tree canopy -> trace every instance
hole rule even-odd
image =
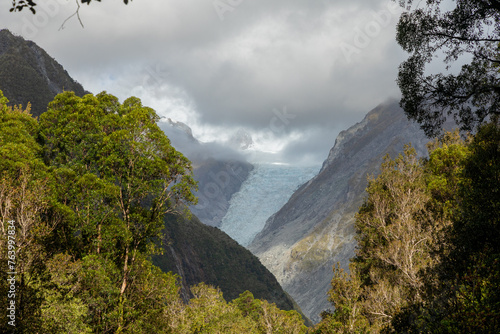
[[[218,288],[200,284],[191,288],[193,297],[188,301],[180,297],[180,277],[170,272],[166,273],[152,263],[151,256],[157,254],[167,214],[171,215],[197,200],[191,191],[196,188],[189,160],[171,146],[169,140],[156,124],[159,118],[153,109],[143,106],[138,98],[132,97],[120,103],[117,98],[104,92],[95,96],[91,94],[79,97],[72,92],[65,92],[56,96],[39,120],[32,117],[29,108],[9,107],[7,98],[0,92],[0,236],[0,307],[5,310],[15,304],[15,309],[0,324],[0,332],[26,333],[307,333],[302,318],[296,311],[282,311],[274,304],[256,299],[247,291],[231,302],[226,301]]]
[[[400,4],[409,10],[401,15],[397,28],[397,41],[404,50],[410,53],[409,58],[400,65],[397,81],[402,93],[401,105],[409,118],[418,121],[426,133],[431,136],[438,133],[447,117],[452,117],[463,130],[477,130],[478,126],[490,117],[498,117],[500,110],[500,0],[458,0],[446,3],[441,0],[426,0],[425,5],[418,2],[415,8],[411,9],[415,2],[411,0],[399,0]],[[429,64],[439,56],[451,71],[447,73],[429,73]],[[455,67],[461,66],[459,72]]]
[[[499,217],[500,189],[500,123],[490,122],[480,126],[477,135],[466,140],[462,139],[458,132],[449,133],[429,144],[429,159],[417,159],[414,150],[408,149],[394,160],[386,159],[377,178],[370,180],[365,201],[356,217],[356,238],[358,242],[356,257],[350,261],[349,274],[339,267],[335,268],[329,297],[336,311],[322,314],[323,318],[315,333],[459,333],[498,333],[500,329],[500,296],[498,288],[500,281]]]

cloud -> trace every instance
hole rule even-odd
[[[104,89],[122,99],[134,94],[163,115],[189,124],[198,138],[208,142],[235,128],[244,128],[256,137],[268,138],[268,144],[301,138],[304,142],[283,144],[284,156],[305,156],[316,147],[321,147],[325,158],[334,142],[336,133],[362,119],[365,113],[387,98],[399,94],[395,82],[398,64],[406,57],[395,43],[395,24],[400,13],[391,0],[330,1],[286,0],[270,1],[259,0],[161,1],[133,1],[127,6],[114,2],[94,3],[79,10],[85,29],[81,28],[76,18],[69,19],[64,30],[58,31],[59,26],[75,11],[75,3],[64,0],[47,0],[53,7],[39,8],[39,21],[28,13],[8,13],[9,3],[0,4],[0,21],[15,34],[26,34],[54,57],[87,89],[96,93]],[[276,111],[285,109],[294,117],[279,125],[280,131],[273,131],[272,124],[276,123]],[[307,145],[306,140],[317,143]]]
[[[158,124],[161,130],[167,135],[175,149],[183,153],[195,166],[209,159],[214,159],[224,161],[246,161],[245,155],[241,152],[239,152],[225,143],[210,142],[206,143],[201,142],[192,136],[191,130],[186,124],[169,120],[159,122]]]

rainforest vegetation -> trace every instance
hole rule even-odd
[[[335,267],[329,298],[335,308],[333,313],[325,312],[316,333],[498,333],[500,329],[500,231],[500,126],[498,119],[481,127],[475,136],[463,140],[457,132],[449,133],[429,144],[429,158],[420,160],[410,145],[394,161],[387,157],[381,167],[380,175],[370,180],[365,201],[357,214],[355,223],[358,246],[355,258],[351,260],[349,272]]]
[[[0,94],[0,306],[7,314],[0,324],[2,332],[25,333],[459,333],[500,333],[500,87],[499,83],[500,3],[496,0],[475,1],[455,0],[450,11],[441,0],[428,0],[413,9],[414,1],[398,1],[407,10],[400,16],[396,40],[411,56],[400,66],[397,81],[402,93],[401,105],[410,119],[417,121],[429,136],[439,135],[446,120],[454,119],[461,132],[447,132],[428,144],[428,158],[419,158],[410,144],[398,157],[385,159],[377,176],[370,177],[366,198],[357,215],[355,224],[357,249],[348,269],[335,266],[329,296],[333,309],[323,313],[321,322],[313,328],[306,328],[300,315],[294,311],[284,311],[264,300],[256,299],[249,290],[228,303],[217,288],[202,283],[191,288],[193,297],[187,302],[180,297],[180,277],[162,271],[151,262],[152,256],[160,253],[165,214],[187,214],[186,205],[196,202],[191,163],[172,147],[169,140],[156,124],[159,116],[134,96],[120,103],[116,97],[105,93],[80,97],[71,92],[59,93],[38,120],[31,116],[29,106],[9,106],[7,98]],[[428,74],[438,54],[448,66],[459,64],[460,71],[449,74]],[[36,1],[14,1],[12,10],[34,9]]]
[[[180,277],[170,273],[165,273],[151,263],[151,257],[159,252],[165,214],[185,214],[185,205],[197,201],[192,192],[196,187],[189,160],[171,146],[169,140],[156,124],[158,117],[154,110],[143,106],[138,98],[130,98],[121,103],[114,96],[104,93],[94,96],[89,94],[81,98],[69,91],[56,96],[39,120],[32,117],[29,108],[7,106],[8,100],[0,94],[0,214],[2,233],[0,238],[1,266],[0,305],[12,316],[2,320],[3,331],[18,333],[303,333],[306,329],[301,316],[296,311],[282,311],[272,304],[254,298],[249,291],[228,303],[217,288],[201,284],[192,287],[192,298],[187,304],[180,298]]]
[[[357,251],[348,272],[336,266],[329,296],[335,311],[322,313],[322,322],[314,328],[306,328],[300,315],[294,311],[284,311],[247,291],[228,303],[217,288],[201,284],[192,287],[192,299],[186,303],[180,297],[179,276],[162,271],[151,263],[151,256],[158,254],[165,214],[181,211],[185,204],[197,201],[192,192],[196,188],[189,161],[171,146],[168,139],[156,125],[158,117],[152,109],[143,106],[138,98],[129,98],[121,104],[114,96],[104,93],[79,97],[69,91],[57,96],[39,120],[32,118],[28,108],[7,106],[7,98],[0,96],[0,152],[1,284],[1,308],[15,307],[15,316],[1,323],[5,329],[12,320],[16,325],[13,332],[24,333],[297,333],[433,332],[437,333],[476,332],[497,332],[500,328],[500,245],[499,215],[500,191],[500,125],[497,118],[479,128],[477,134],[465,137],[454,131],[430,142],[428,158],[420,159],[410,145],[396,159],[386,158],[377,177],[371,177],[365,202],[356,216]],[[14,285],[9,283],[14,271],[16,278]]]

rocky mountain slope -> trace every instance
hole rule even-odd
[[[54,59],[47,54],[44,50],[31,41],[26,41],[21,37],[15,36],[7,30],[4,29],[0,31],[0,89],[9,99],[11,105],[21,104],[25,107],[29,101],[31,104],[31,112],[34,116],[38,116],[46,110],[48,104],[56,95],[64,90],[69,91],[74,91],[76,95],[83,96],[86,92],[81,85],[71,78],[64,68]]]
[[[154,257],[153,262],[165,272],[172,271],[181,276],[182,282],[182,294],[185,300],[192,297],[189,290],[190,286],[203,282],[220,288],[225,299],[229,301],[238,298],[240,294],[247,290],[251,291],[256,298],[268,300],[284,310],[290,310],[295,308],[294,302],[283,290],[272,273],[261,264],[258,258],[249,251],[242,247],[225,233],[216,228],[203,224],[194,215],[190,218],[178,215],[168,215],[165,220],[164,239],[162,243],[163,254]]]
[[[417,125],[409,122],[395,100],[381,105],[369,112],[361,122],[340,133],[318,175],[298,189],[281,209],[267,220],[265,227],[248,247],[276,277],[286,291],[295,299],[306,315],[314,321],[319,321],[319,316],[322,311],[332,307],[327,300],[327,294],[332,276],[332,267],[338,262],[345,268],[355,251],[354,228],[354,215],[363,201],[368,175],[376,174],[384,156],[388,154],[394,156],[403,150],[404,145],[411,142],[421,156],[425,155],[427,139]]]

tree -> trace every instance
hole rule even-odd
[[[69,252],[74,259],[90,266],[92,272],[101,273],[91,280],[113,283],[104,295],[107,299],[106,312],[100,307],[90,308],[94,325],[112,323],[108,327],[120,332],[137,326],[137,317],[131,316],[142,300],[140,292],[145,281],[141,280],[136,268],[154,251],[154,241],[161,236],[165,213],[176,211],[178,205],[197,201],[192,192],[196,185],[193,179],[189,160],[171,146],[169,140],[156,124],[159,118],[153,109],[144,107],[138,98],[129,98],[121,105],[116,97],[104,93],[94,96],[90,94],[81,98],[68,91],[57,96],[49,105],[48,111],[40,117],[40,138],[44,147],[43,156],[59,183],[55,196],[60,204],[57,209],[64,218],[64,225],[56,230],[55,238],[61,240],[61,251]],[[101,319],[105,312],[107,319]]]
[[[257,328],[257,333],[291,333],[301,334],[306,332],[307,328],[304,324],[301,315],[294,310],[288,311],[280,310],[274,303],[270,303],[265,300],[261,300],[255,299],[252,293],[248,291],[244,291],[237,299],[233,300],[231,304],[237,306],[239,310],[247,320],[252,320],[255,324]]]
[[[357,271],[356,265],[352,262],[349,267],[349,274],[338,265],[333,268],[334,274],[331,284],[332,287],[329,292],[329,300],[335,307],[334,313],[328,312],[324,312],[322,315],[323,320],[316,329],[314,333],[361,333],[365,332],[369,329],[370,325],[364,313],[363,301],[364,297],[364,287],[360,276]]]
[[[426,186],[426,178],[423,161],[418,158],[414,149],[407,145],[403,154],[392,160],[387,156],[381,166],[380,176],[369,180],[367,191],[368,195],[356,216],[355,228],[358,245],[355,258],[351,260],[350,275],[339,268],[335,268],[329,295],[335,309],[334,314],[325,314],[324,324],[320,325],[319,332],[327,329],[339,333],[378,332],[391,329],[391,322],[395,315],[410,304],[421,301],[423,288],[423,279],[418,273],[431,263],[430,244],[438,227],[428,222],[429,214],[427,206],[430,200],[430,194]]]
[[[36,14],[36,9],[34,8],[38,5],[37,4],[38,1],[32,0],[13,0],[12,9],[11,7],[10,12],[17,11],[21,11],[25,8],[27,8],[34,14]],[[86,4],[89,5],[93,1],[91,0],[80,0],[82,4]],[[128,4],[129,0],[123,0],[124,4]],[[99,2],[102,0],[95,0]]]
[[[43,218],[44,213],[49,205],[51,190],[51,176],[41,158],[42,147],[36,141],[38,125],[35,119],[31,117],[29,104],[25,110],[20,105],[13,108],[7,106],[8,101],[0,90],[0,234],[0,273],[1,281],[0,288],[2,295],[0,302],[3,310],[7,308],[6,302],[15,304],[15,329],[19,332],[33,332],[37,331],[39,324],[40,291],[37,284],[44,269],[46,252],[43,241],[54,229],[54,221],[48,221]],[[5,325],[6,321],[2,321],[1,325]]]
[[[457,132],[448,133],[428,145],[429,159],[418,159],[414,150],[409,146],[394,160],[385,157],[379,176],[370,180],[367,189],[368,194],[356,217],[356,236],[358,247],[355,258],[351,260],[348,274],[338,267],[334,271],[329,297],[335,308],[335,312],[323,314],[323,321],[317,329],[317,333],[356,333],[388,331],[407,332],[421,315],[421,307],[437,289],[439,276],[435,268],[450,251],[449,231],[457,211],[458,193],[462,170],[462,163],[468,155],[468,148]]]
[[[443,286],[449,286],[451,291],[446,291],[442,289],[441,293],[433,297],[438,300],[444,299],[446,308],[439,310],[438,314],[443,315],[440,326],[455,329],[464,329],[470,332],[482,332],[495,333],[500,330],[500,292],[498,288],[500,283],[500,124],[498,121],[489,123],[481,127],[469,146],[470,153],[464,161],[462,173],[462,180],[458,193],[460,204],[450,235],[450,240],[453,247],[442,263],[443,279]]]
[[[427,135],[432,136],[438,133],[447,117],[452,116],[462,130],[474,130],[490,117],[497,117],[500,113],[500,0],[458,0],[453,2],[453,9],[447,9],[452,3],[439,0],[427,0],[425,7],[411,10],[402,14],[397,27],[397,41],[404,50],[410,53],[409,59],[400,65],[397,81],[402,93],[401,105],[408,117],[419,122]],[[432,62],[438,55],[443,55],[447,67],[463,64],[458,74],[427,74],[426,65]],[[399,0],[400,4],[409,9],[413,4],[413,0]]]
[[[165,223],[164,214],[176,212],[195,200],[192,190],[196,185],[192,177],[190,162],[172,147],[168,139],[156,124],[158,117],[152,109],[143,106],[138,98],[130,98],[120,104],[116,97],[104,93],[94,96],[90,94],[81,98],[70,92],[58,95],[38,122],[29,113],[29,108],[7,107],[7,100],[0,91],[0,230],[0,293],[0,305],[6,310],[11,286],[15,286],[16,320],[15,333],[282,333],[305,333],[307,329],[297,311],[281,311],[273,304],[255,299],[249,291],[230,303],[226,302],[219,290],[202,284],[192,288],[193,297],[187,306],[180,297],[179,277],[171,273],[164,273],[150,262]],[[5,332],[12,330],[4,320],[0,325],[0,331]],[[9,283],[12,269],[17,272],[15,282]],[[7,259],[17,263],[13,269]],[[9,237],[15,233],[15,245]]]

